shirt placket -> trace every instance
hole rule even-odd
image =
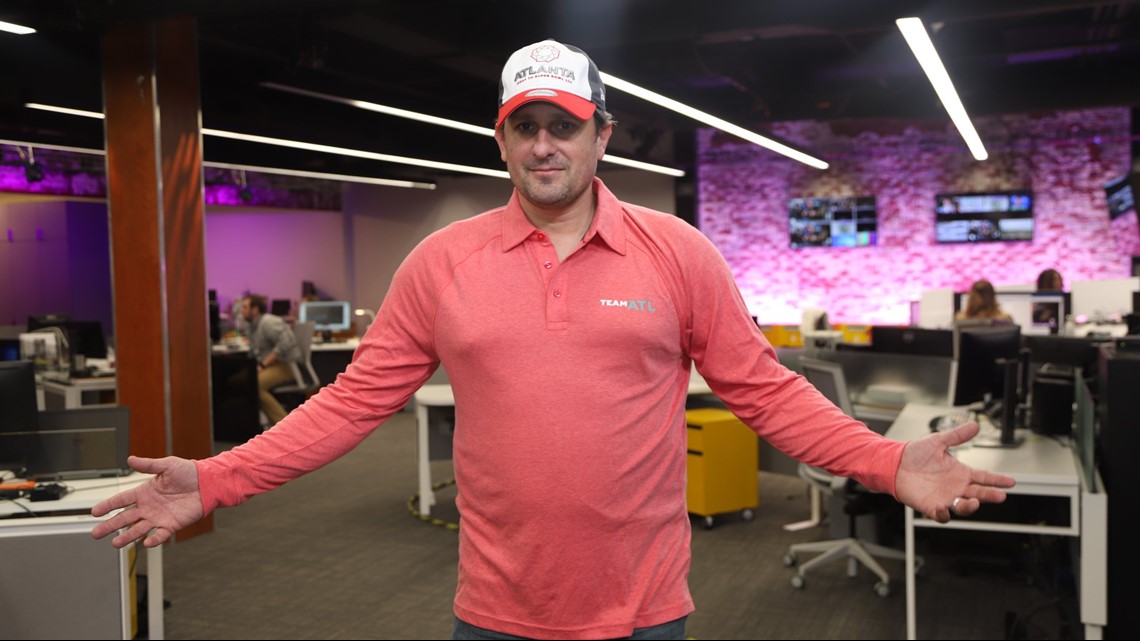
[[[559,263],[555,247],[547,235],[543,232],[536,232],[534,236],[536,250],[534,254],[537,258],[545,287],[545,314],[548,330],[561,330],[566,328],[568,320],[567,303],[567,280],[565,267]]]

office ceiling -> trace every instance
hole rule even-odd
[[[59,0],[9,0],[0,4],[0,19],[38,28],[30,37],[0,33],[0,138],[85,147],[102,147],[101,122],[24,108],[29,101],[101,111],[99,37],[120,22],[187,14],[198,18],[202,119],[206,127],[501,169],[495,142],[485,137],[413,122],[268,88],[266,82],[429,113],[487,127],[493,121],[500,66],[514,49],[549,36],[586,49],[602,70],[761,132],[773,121],[804,119],[891,118],[945,118],[944,111],[895,26],[894,18],[912,14],[923,17],[971,115],[1140,103],[1140,2],[946,0],[926,3],[903,0],[551,0],[541,3],[512,0]],[[691,169],[692,121],[611,89],[609,107],[621,123],[611,152]],[[445,172],[206,137],[206,160],[386,177],[432,179]]]

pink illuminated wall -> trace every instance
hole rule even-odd
[[[979,118],[974,121],[991,157],[983,162],[974,161],[949,122],[792,122],[773,125],[773,134],[820,155],[832,165],[825,171],[816,170],[714,130],[702,130],[698,137],[698,226],[718,247],[733,270],[748,306],[761,322],[798,324],[803,307],[816,306],[828,309],[834,322],[904,324],[910,321],[910,306],[927,289],[947,287],[963,290],[980,277],[1001,285],[1033,283],[1041,269],[1056,267],[1067,281],[1129,277],[1131,255],[1140,253],[1140,232],[1134,212],[1109,222],[1102,183],[1131,169],[1128,108],[1106,109]],[[1035,194],[1036,233],[1033,242],[939,245],[934,243],[933,212],[935,193],[1028,188]],[[789,248],[787,201],[792,197],[875,195],[878,213],[878,246],[866,248]]]

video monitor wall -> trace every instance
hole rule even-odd
[[[790,245],[793,249],[811,247],[861,247],[877,245],[877,219],[874,195],[853,197],[793,198],[788,203],[790,239]]]
[[[1029,191],[1011,191],[1007,192],[939,194],[935,196],[935,237],[937,243],[963,243],[986,242],[1023,241],[1032,240],[1034,231],[1033,196]]]
[[[1134,193],[1130,175],[1126,174],[1107,182],[1104,186],[1108,211],[1110,219],[1114,220],[1129,211],[1135,209]]]

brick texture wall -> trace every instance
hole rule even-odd
[[[904,324],[911,319],[911,302],[919,300],[924,290],[946,286],[965,291],[975,279],[986,277],[997,285],[1033,283],[1041,269],[1056,267],[1068,282],[1129,276],[1131,255],[1140,254],[1140,233],[1135,212],[1110,222],[1102,184],[1130,169],[1130,113],[1126,107],[1091,110],[1012,115],[975,119],[975,123],[991,157],[982,163],[973,160],[956,130],[947,122],[883,121],[790,122],[773,125],[772,134],[823,157],[832,165],[827,171],[816,170],[712,129],[698,132],[698,226],[716,244],[732,268],[751,311],[761,322],[798,324],[802,308],[813,306],[828,308],[832,322]],[[1036,229],[1033,241],[960,245],[934,243],[934,197],[935,193],[1027,189],[1033,191]],[[877,199],[878,245],[864,248],[789,248],[787,201],[793,197],[874,195]]]

